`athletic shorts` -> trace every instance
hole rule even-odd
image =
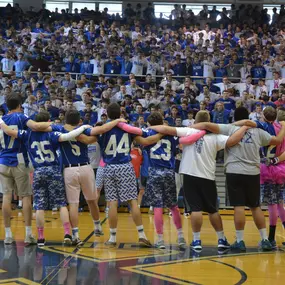
[[[106,201],[117,201],[124,202],[132,200],[136,200],[138,196],[137,189],[137,185],[135,173],[134,169],[131,163],[126,163],[124,164],[109,164],[105,166],[104,171],[104,180],[103,178],[104,183],[105,195]]]
[[[165,168],[149,167],[149,174],[147,182],[147,185],[144,198],[146,206],[153,206],[157,208],[161,208],[165,207],[170,208],[177,205],[176,185],[175,180],[175,171],[172,169]]]
[[[231,206],[245,206],[253,208],[260,206],[260,175],[248,175],[240,174],[226,173],[226,180],[229,199]]]
[[[68,203],[79,203],[81,189],[86,200],[95,200],[97,197],[97,193],[95,185],[95,180],[93,168],[89,165],[83,165],[85,166],[71,167],[66,167],[64,170],[64,177],[66,192],[67,199]]]
[[[14,190],[14,192],[17,196],[22,197],[32,196],[32,191],[30,181],[30,168],[27,167],[23,164],[19,164],[19,165],[15,167],[11,167],[4,165],[0,164],[0,175],[1,191],[4,195],[7,194],[12,194]]]
[[[284,185],[277,184],[263,183],[265,184],[261,184],[261,203],[268,205],[274,205],[278,204],[283,203],[284,187]]]
[[[206,179],[198,177],[187,175],[183,175],[183,186],[185,198],[187,204],[192,212],[199,212],[203,211],[212,214],[216,213],[218,211],[217,206],[217,193],[216,182],[213,180]]]
[[[99,166],[97,170],[96,177],[96,188],[99,192],[100,191],[103,189],[104,185],[104,168],[106,167]]]
[[[65,188],[63,176],[61,170],[59,166],[50,166],[46,167],[39,167],[34,170],[33,183],[34,206],[35,210],[50,210],[54,208],[59,208],[67,206]]]

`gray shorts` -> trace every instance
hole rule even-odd
[[[19,165],[15,167],[11,167],[4,165],[0,164],[0,173],[1,191],[4,195],[7,194],[12,194],[14,190],[15,194],[20,197],[24,197],[31,196],[32,192],[30,180],[30,169],[23,164],[19,164]]]

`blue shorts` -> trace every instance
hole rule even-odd
[[[105,191],[106,201],[118,201],[124,202],[132,200],[136,200],[138,196],[137,183],[134,169],[131,163],[126,163],[124,164],[110,164],[105,166],[104,171],[104,185]]]
[[[47,167],[40,167],[35,169],[33,179],[33,184],[34,206],[35,210],[50,210],[53,208],[59,208],[65,206],[67,206],[65,188],[63,176],[59,166],[49,166]]]
[[[175,180],[175,173],[174,169],[163,168],[149,167],[149,175],[147,180],[147,184],[145,192],[145,197],[144,197],[146,205],[153,206],[157,208],[161,208],[165,207],[170,208],[177,205],[176,183]]]

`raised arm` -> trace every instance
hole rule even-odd
[[[246,132],[249,128],[250,127],[244,126],[243,126],[240,128],[235,132],[231,135],[227,141],[226,145],[227,147],[231,147],[235,145],[241,141]]]
[[[76,129],[69,132],[70,133],[61,134],[59,138],[59,142],[62,142],[71,140],[81,135],[82,132],[87,129],[91,127],[88,125],[84,125]]]
[[[166,135],[168,135],[177,136],[177,132],[175,127],[172,127],[163,125],[159,125],[157,126],[153,126],[149,127],[149,128],[154,130],[159,133]]]
[[[10,127],[6,125],[2,119],[0,119],[0,126],[3,131],[5,134],[14,138],[17,138],[18,136],[18,130],[14,130]]]
[[[99,126],[92,128],[91,133],[89,133],[93,136],[94,136],[105,133],[109,131],[116,126],[120,122],[126,122],[126,120],[122,119],[118,119],[114,120],[101,126]]]
[[[220,133],[220,129],[218,124],[216,124],[208,122],[201,122],[203,123],[198,123],[191,126],[191,128],[197,129],[200,130],[206,130],[213,133],[218,134]]]
[[[204,136],[207,133],[204,131],[200,131],[200,132],[184,137],[180,137],[179,139],[179,143],[182,144],[186,145],[190,145],[194,143]]]

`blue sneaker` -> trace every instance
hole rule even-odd
[[[240,242],[235,241],[235,243],[230,246],[231,250],[236,250],[244,252],[246,251],[246,247],[244,241],[240,241]]]
[[[263,251],[270,251],[272,250],[272,246],[269,240],[268,239],[264,239],[260,241],[259,246]]]
[[[274,240],[272,241],[270,241],[272,248],[272,249],[276,249],[277,247],[276,241]]]
[[[230,248],[230,244],[228,242],[226,238],[224,239],[219,239],[218,242],[218,248],[221,249],[226,249]]]
[[[202,250],[202,245],[201,240],[194,240],[196,241],[192,241],[192,243],[190,245],[191,248],[195,250]]]

